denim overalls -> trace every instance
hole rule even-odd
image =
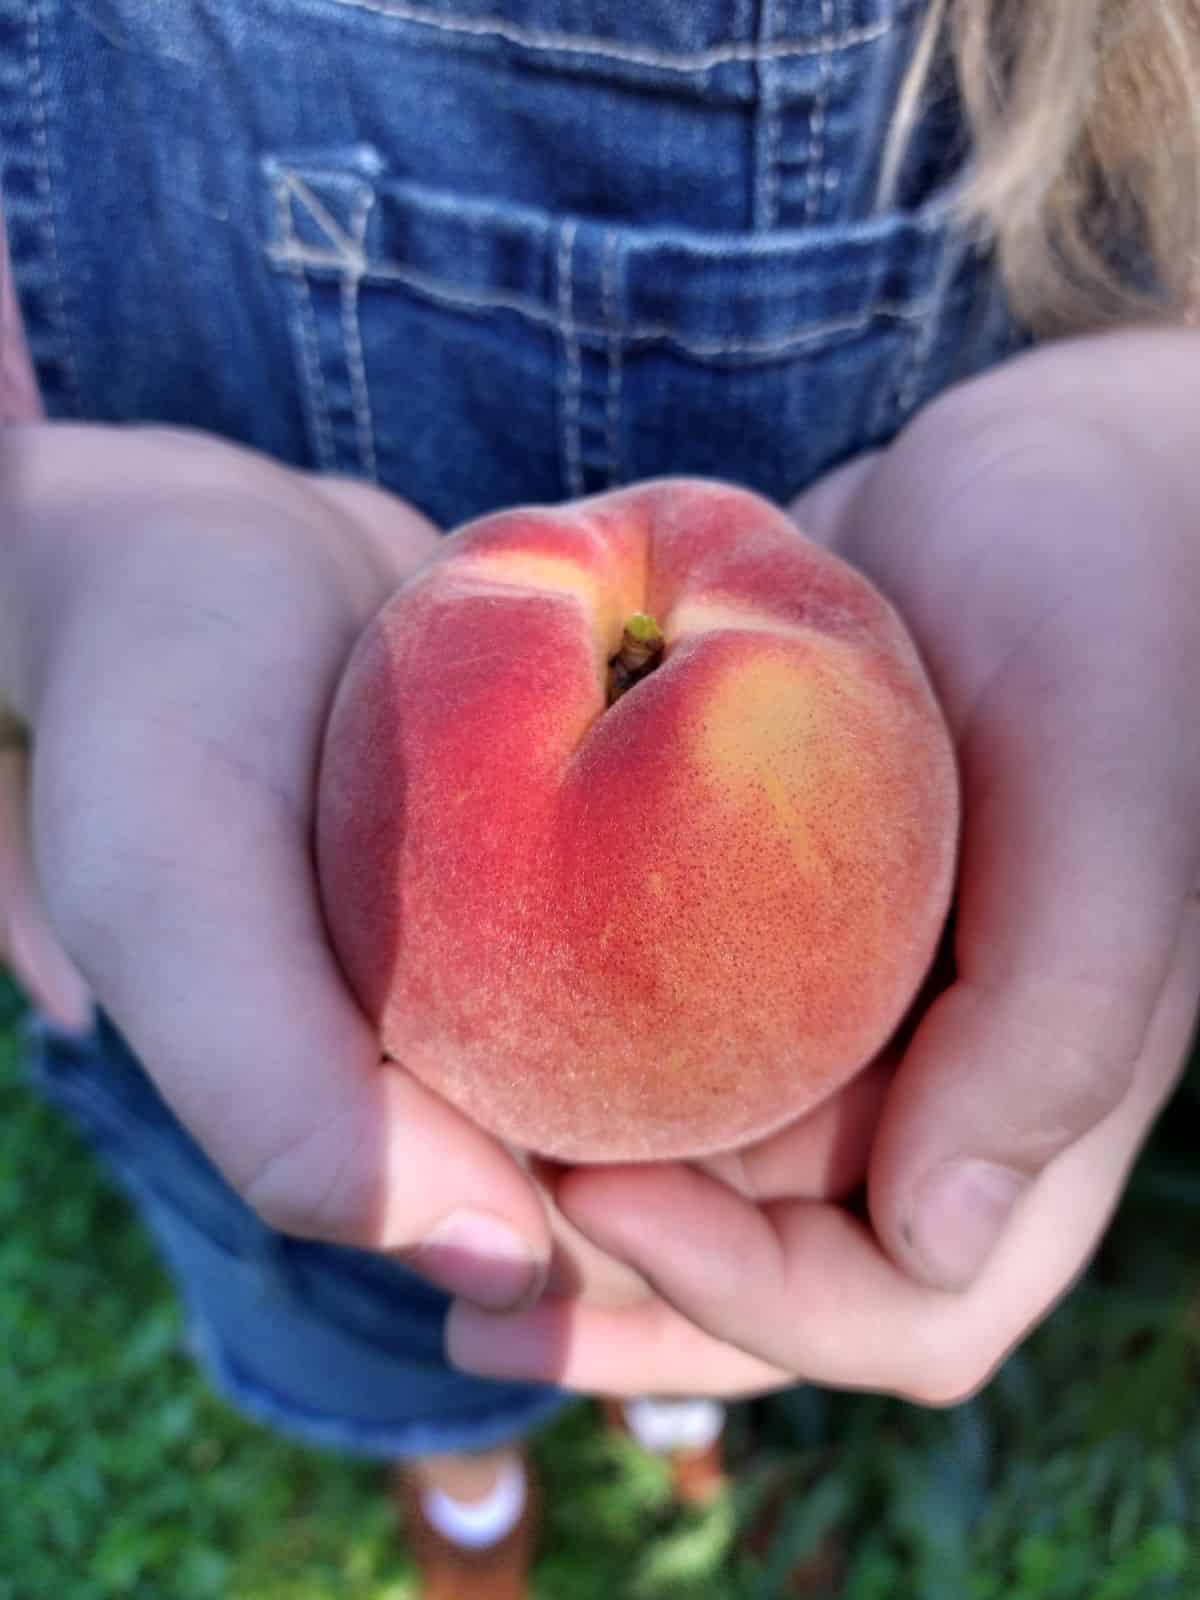
[[[888,439],[928,397],[1019,345],[990,261],[948,224],[964,143],[948,72],[938,74],[891,209],[874,208],[881,148],[924,9],[914,0],[0,0],[0,153],[14,275],[44,400],[50,416],[187,423],[247,442],[286,461],[379,480],[446,526],[515,501],[551,502],[666,472],[718,475],[784,501],[834,464]],[[232,1194],[182,1130],[104,1021],[82,1045],[38,1023],[30,1031],[35,1082],[75,1115],[135,1198],[187,1300],[197,1352],[241,1409],[310,1441],[384,1456],[482,1446],[521,1431],[559,1402],[549,1391],[463,1379],[441,1362],[442,1296],[382,1259],[271,1234]]]

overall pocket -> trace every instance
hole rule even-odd
[[[989,292],[991,265],[962,243],[950,225],[951,198],[942,194],[918,211],[852,224],[759,234],[625,226],[434,190],[393,175],[378,149],[276,153],[262,164],[267,251],[284,297],[313,458],[323,469],[365,475],[412,499],[443,526],[519,501],[552,502],[667,473],[728,478],[785,501],[830,466],[887,440],[929,393],[1007,350],[1012,335],[1000,301]]]

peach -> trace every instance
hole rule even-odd
[[[846,1083],[887,1043],[929,967],[950,901],[957,843],[958,789],[951,740],[914,646],[893,609],[854,569],[801,535],[782,513],[755,495],[708,481],[662,480],[553,509],[521,509],[486,517],[449,536],[435,559],[392,598],[358,642],[332,707],[322,762],[316,849],[329,931],[351,986],[379,1031],[383,1051],[503,1140],[541,1155],[578,1162],[691,1157],[740,1147],[806,1112]]]

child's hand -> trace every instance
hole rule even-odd
[[[964,783],[964,834],[950,982],[931,1002],[891,1072],[868,1165],[870,1228],[836,1206],[795,1198],[788,1167],[812,1132],[803,1123],[750,1154],[742,1168],[760,1175],[746,1199],[727,1179],[686,1167],[570,1173],[556,1190],[564,1212],[594,1240],[638,1269],[661,1298],[627,1313],[550,1303],[508,1321],[457,1308],[451,1322],[451,1355],[478,1372],[559,1377],[572,1387],[627,1392],[739,1392],[804,1378],[946,1404],[974,1390],[1075,1279],[1098,1241],[1143,1138],[1181,1070],[1200,988],[1200,460],[1194,425],[1200,340],[1185,334],[1119,336],[1043,351],[943,398],[884,455],[820,490],[796,510],[893,597],[922,646],[956,736]]]
[[[85,985],[50,924],[36,884],[31,862],[27,812],[28,756],[22,745],[14,740],[0,747],[0,963],[12,972],[44,1015],[68,1031],[87,1032],[91,1025],[91,1000]]]
[[[64,948],[184,1122],[250,1204],[279,1229],[408,1255],[433,1278],[490,1304],[512,1304],[535,1286],[550,1250],[545,1211],[531,1184],[504,1150],[401,1072],[382,1068],[372,1036],[339,975],[324,934],[309,846],[321,730],[332,688],[359,629],[388,593],[436,549],[436,532],[412,510],[371,488],[310,479],[218,442],[181,433],[53,427],[11,431],[0,443],[0,489],[5,531],[0,560],[0,683],[34,728],[32,827],[37,880]]]

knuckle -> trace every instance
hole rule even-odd
[[[988,994],[974,994],[972,1004],[980,1016],[971,1020],[992,1032],[991,1060],[1005,1063],[1005,1094],[998,1103],[993,1091],[988,1097],[990,1147],[1013,1165],[1033,1173],[1111,1114],[1120,1105],[1132,1087],[1141,1050],[1141,1033],[1129,1010],[1117,1010],[1110,995],[1097,995],[1076,984],[1026,996],[1018,1011],[1009,1007],[1000,1021]]]
[[[956,1373],[940,1374],[934,1378],[922,1381],[905,1396],[910,1402],[925,1409],[938,1410],[948,1410],[970,1401],[986,1386],[990,1373],[984,1373],[972,1376]]]
[[[261,1154],[238,1186],[242,1199],[271,1230],[281,1233],[366,1249],[377,1246],[380,1224],[380,1200],[366,1157],[366,1146],[356,1137],[357,1119],[345,1116],[320,1125],[314,1125]]]
[[[1123,1100],[1133,1084],[1137,1053],[1114,1036],[1108,1041],[1098,1034],[1086,1042],[1043,1033],[1030,1054],[1030,1092],[1024,1108],[1028,1154],[1036,1160],[1048,1158],[1108,1117]]]
[[[909,1403],[931,1410],[949,1410],[971,1401],[989,1384],[998,1364],[998,1359],[979,1352],[957,1352],[952,1356],[931,1362],[901,1389],[901,1397]]]
[[[1122,1101],[1132,1086],[1136,1061],[1134,1053],[1097,1044],[1088,1048],[1062,1051],[1058,1062],[1056,1086],[1072,1126],[1082,1128],[1092,1127],[1110,1114]]]

